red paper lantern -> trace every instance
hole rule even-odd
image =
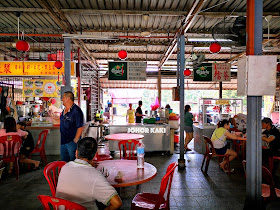
[[[59,69],[63,66],[63,63],[61,61],[57,60],[54,65],[55,65],[56,68]]]
[[[124,50],[122,50],[118,52],[118,54],[119,58],[123,60],[127,58],[127,52]]]
[[[191,71],[189,69],[185,69],[187,70],[184,70],[184,76],[188,76],[191,75]]]
[[[23,40],[19,41],[16,43],[16,49],[19,51],[27,52],[30,48],[29,43]]]
[[[217,53],[221,50],[221,46],[216,42],[214,44],[213,42],[210,46],[210,51],[213,53]]]

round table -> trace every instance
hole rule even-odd
[[[109,171],[107,179],[110,184],[114,187],[125,187],[134,185],[138,185],[147,182],[152,179],[157,175],[157,170],[152,164],[145,162],[144,165],[144,169],[137,169],[137,161],[135,160],[108,160],[104,161],[100,161],[97,170],[101,171],[103,167]],[[115,177],[116,177],[119,171],[121,171],[124,175],[121,180],[122,181],[115,181]]]
[[[144,136],[139,134],[123,133],[118,133],[114,134],[106,135],[104,138],[107,140],[117,141],[126,140],[139,140],[144,138]]]

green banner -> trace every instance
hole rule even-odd
[[[109,76],[108,80],[127,80],[127,62],[109,62]]]
[[[193,81],[212,81],[212,63],[203,63],[198,66],[198,67],[194,69],[194,74]]]

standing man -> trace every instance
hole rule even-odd
[[[142,108],[141,110],[142,102],[143,101],[139,101],[138,103],[139,105],[137,109],[136,110],[135,117],[136,115],[136,123],[141,123],[142,116],[144,116],[142,113]]]
[[[86,137],[78,141],[77,146],[76,155],[76,159],[67,163],[67,164],[63,166],[59,175],[57,187],[56,192],[56,197],[72,201],[84,206],[88,209],[98,210],[96,203],[96,201],[100,202],[106,206],[105,210],[106,209],[118,209],[122,206],[122,202],[119,196],[114,187],[112,187],[103,174],[95,168],[95,164],[93,160],[97,150],[97,145],[96,140],[91,137]]]
[[[61,146],[60,150],[61,154],[61,160],[66,162],[75,160],[75,152],[77,148],[77,143],[80,138],[81,134],[82,134],[84,122],[83,113],[81,109],[74,103],[74,94],[70,91],[66,91],[63,95],[62,100],[63,104],[65,107],[60,117],[60,122],[61,142]]]

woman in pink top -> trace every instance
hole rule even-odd
[[[24,139],[29,134],[25,131],[23,131],[19,129],[17,130],[16,126],[16,122],[14,118],[12,117],[7,117],[4,121],[4,129],[0,129],[0,136],[17,135],[23,138]],[[31,163],[35,164],[35,168],[38,168],[40,161],[36,161],[25,158],[20,155],[20,162],[29,163]],[[13,162],[10,162],[10,168],[8,172],[10,174],[12,173],[13,169]],[[0,146],[0,155],[4,155],[3,154],[4,149],[2,143]],[[16,154],[17,150],[17,149],[16,146],[14,151]]]

